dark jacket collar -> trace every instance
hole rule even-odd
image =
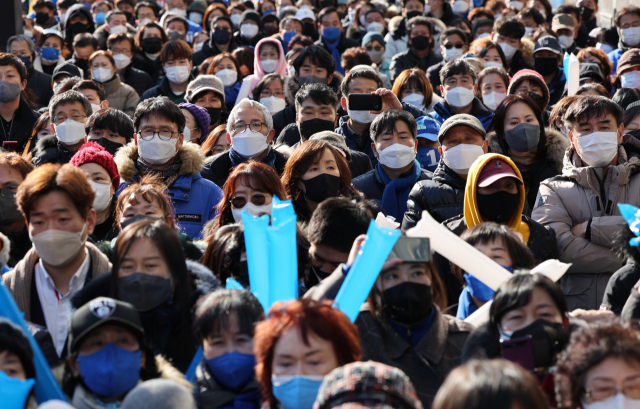
[[[466,180],[459,175],[445,164],[444,160],[441,159],[438,164],[438,165],[433,174],[433,180],[436,182],[448,185],[455,189],[465,189],[466,185]]]

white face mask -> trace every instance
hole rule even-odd
[[[230,19],[235,27],[237,27],[240,21],[241,15],[242,14],[232,14],[230,17]]]
[[[80,232],[71,232],[62,230],[50,229],[33,236],[29,232],[29,236],[35,248],[38,255],[45,263],[55,267],[62,266],[70,262],[78,253],[86,241],[86,237],[82,239],[86,227],[86,223]]]
[[[128,31],[126,26],[122,25],[117,25],[119,26],[112,26],[114,27],[109,26],[109,30],[110,34],[117,34],[124,33]]]
[[[517,9],[517,10],[521,10],[522,9],[524,5],[523,2],[515,0],[516,1],[509,1],[507,7],[509,8],[513,7]]]
[[[231,207],[232,214],[235,222],[238,223],[242,223],[241,212],[242,214],[243,209],[253,216],[258,216],[266,213],[267,214],[271,215],[271,208],[272,208],[271,204],[266,204],[259,206],[255,205],[251,202],[247,202],[247,204],[243,208],[237,209],[232,206]]]
[[[574,40],[573,36],[560,35],[558,38],[559,42],[564,49],[569,49],[573,44]]]
[[[453,47],[449,49],[442,47],[444,52],[443,56],[446,62],[451,61],[461,57],[463,54],[463,50],[464,49],[460,48]]]
[[[147,24],[151,22],[153,20],[146,18],[142,20],[138,23],[138,27],[142,27]]]
[[[415,148],[407,146],[402,144],[396,143],[378,152],[379,159],[380,163],[392,169],[400,169],[405,167],[414,161],[415,157]]]
[[[269,97],[260,99],[260,103],[268,109],[271,114],[274,114],[284,109],[286,105],[285,99],[272,96]]]
[[[503,64],[500,62],[492,61],[489,61],[485,62],[485,68],[494,67],[504,68]]]
[[[515,54],[517,50],[517,48],[512,46],[509,44],[505,42],[500,42],[497,44],[499,44],[503,51],[507,60],[511,60]]]
[[[93,114],[94,113],[99,110],[101,109],[100,105],[92,104],[91,105]]]
[[[402,102],[413,105],[419,108],[423,106],[424,100],[424,95],[415,93],[412,93],[402,98]]]
[[[203,20],[203,15],[200,13],[196,12],[193,12],[189,13],[189,20],[190,20],[197,24],[201,24]]]
[[[181,84],[185,82],[189,79],[190,69],[189,71],[189,66],[175,66],[166,68],[166,75],[168,80],[176,84]]]
[[[116,68],[120,69],[124,69],[125,68],[131,63],[131,58],[123,54],[117,54],[113,56],[113,57],[115,61]]]
[[[251,39],[255,37],[258,34],[259,28],[256,24],[243,24],[240,28],[241,35],[245,37],[246,38]]]
[[[165,141],[160,139],[157,134],[149,141],[144,140],[138,136],[137,140],[138,148],[138,152],[142,159],[148,163],[158,165],[165,164],[176,155],[177,150],[176,147],[178,139],[172,139]]]
[[[494,91],[486,95],[483,95],[483,101],[486,106],[493,111],[495,111],[496,107],[506,98],[506,93],[501,93]]]
[[[197,137],[197,132],[195,136],[193,134],[192,129],[189,128],[185,126],[183,133],[183,140],[186,142],[198,143],[198,141],[199,137]],[[195,127],[197,128],[193,128],[193,130],[198,130],[199,128]]]
[[[372,31],[380,33],[383,33],[384,29],[384,25],[381,23],[376,21],[367,25],[367,32],[371,32]]]
[[[67,119],[66,121],[59,125],[54,125],[57,139],[61,142],[69,145],[73,145],[79,142],[84,139],[85,133],[84,124],[75,121],[71,119]]]
[[[468,144],[460,144],[450,149],[447,149],[444,153],[443,159],[446,165],[458,174],[464,175],[468,174],[469,169],[478,157],[484,154],[484,152],[481,146]]]
[[[640,43],[640,27],[629,27],[621,30],[621,34],[622,40],[627,46],[634,47]]]
[[[229,69],[224,69],[215,73],[215,76],[219,78],[222,82],[225,87],[230,87],[236,83],[238,75],[237,71]]]
[[[94,210],[98,213],[102,211],[108,207],[111,201],[111,193],[110,189],[111,187],[111,183],[107,185],[97,183],[91,180],[87,180],[93,189],[97,193],[94,199],[93,206]]]
[[[640,71],[631,71],[621,75],[621,83],[622,87],[626,87],[640,89]]]
[[[33,31],[31,30],[25,30],[24,29],[23,34],[29,38],[33,38]]]
[[[425,4],[424,9],[424,13],[422,14],[427,15],[429,14],[431,10],[431,6],[429,4]]]
[[[531,39],[536,29],[531,27],[525,27],[525,37]]]
[[[351,23],[353,23],[353,19],[355,15],[356,9],[354,8],[348,11],[348,17]]]
[[[353,120],[358,123],[363,125],[367,125],[371,123],[377,116],[377,114],[372,114],[368,111],[348,110],[348,116]]]
[[[628,398],[622,393],[618,393],[615,395],[610,397],[603,400],[587,404],[582,399],[582,407],[585,409],[640,409],[640,400]]]
[[[112,78],[113,76],[112,70],[107,68],[99,68],[95,69],[92,69],[92,76],[95,81],[102,83],[106,82]]]
[[[186,10],[181,9],[177,8],[173,8],[175,9],[168,10],[168,13],[172,13],[177,15],[181,17],[185,17],[186,19],[187,14]]]
[[[195,44],[195,46],[194,51],[197,52],[201,51],[204,45],[204,42],[202,42]]]
[[[611,45],[600,43],[597,43],[596,46],[597,49],[599,49],[603,50],[607,54],[615,50],[614,49]]]
[[[266,73],[273,73],[278,63],[278,60],[271,59],[267,59],[265,60],[261,60],[261,63],[263,68]]]
[[[365,26],[366,22],[365,15],[360,15],[359,17],[359,21],[361,26]]]
[[[371,51],[367,51],[367,52],[371,59],[373,63],[376,63],[382,61],[384,54],[385,50],[383,49],[379,51],[378,51],[374,49]]]
[[[294,77],[295,75],[295,68],[296,67],[292,66],[288,68],[288,72],[290,77]]]
[[[232,149],[244,157],[249,158],[259,154],[266,150],[268,148],[267,141],[267,136],[259,132],[252,131],[249,127],[243,133],[237,134],[231,138]]]
[[[490,36],[491,34],[487,32],[477,35],[476,39],[478,39]]]
[[[452,8],[453,12],[456,13],[462,14],[466,13],[469,9],[469,4],[467,1],[463,0],[458,0],[453,3]]]
[[[458,108],[466,107],[473,102],[474,96],[473,91],[464,87],[459,86],[446,92],[445,97],[446,101],[452,106]]]
[[[502,16],[502,14],[494,14],[494,20],[497,20],[501,18]]]
[[[580,137],[573,136],[576,138],[577,151],[581,159],[590,166],[595,167],[602,167],[609,164],[614,158],[618,151],[617,132],[594,132],[590,134]]]

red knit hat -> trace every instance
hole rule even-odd
[[[95,163],[105,168],[111,178],[114,190],[117,190],[119,186],[120,178],[117,167],[111,154],[105,150],[105,148],[95,142],[87,142],[74,154],[69,163],[74,166],[78,167],[86,163]]]
[[[544,110],[548,106],[550,99],[550,93],[543,76],[539,73],[533,70],[529,69],[522,69],[515,73],[511,80],[507,91],[507,95],[511,95],[516,94],[516,91],[520,85],[524,80],[534,81],[541,89],[543,94],[542,98],[543,98]]]

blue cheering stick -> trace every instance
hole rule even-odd
[[[380,272],[384,263],[396,242],[402,233],[398,230],[378,227],[376,223],[372,220],[367,232],[366,238],[335,299],[335,304],[353,323],[358,317],[361,305],[364,303]]]
[[[640,210],[639,208],[629,204],[618,204],[618,207],[623,217],[628,224],[631,231],[636,237],[631,239],[628,243],[632,246],[638,246],[640,243]]]

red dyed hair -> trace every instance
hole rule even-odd
[[[255,368],[256,376],[262,387],[264,399],[268,405],[275,408],[275,400],[273,396],[271,380],[275,346],[279,340],[286,332],[295,327],[299,328],[304,342],[309,345],[308,339],[310,332],[332,343],[334,351],[339,367],[359,360],[361,356],[361,348],[359,340],[357,327],[340,310],[332,308],[332,301],[316,301],[309,299],[301,299],[291,301],[274,303],[270,309],[268,320],[258,323],[256,327],[254,338],[254,348],[257,364]]]

